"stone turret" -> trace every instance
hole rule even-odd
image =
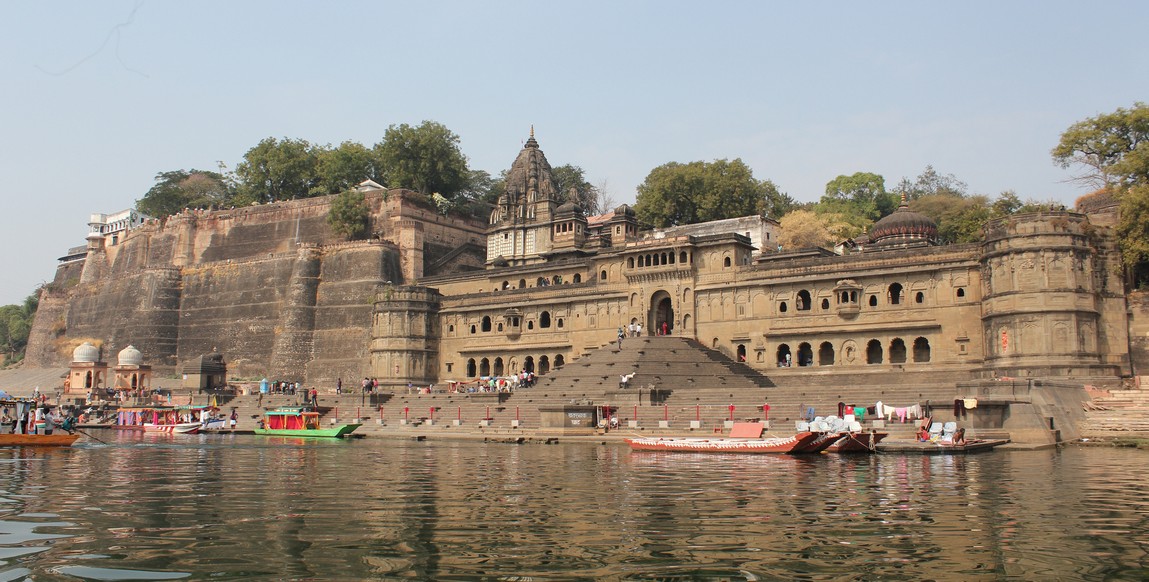
[[[441,296],[436,289],[417,286],[386,286],[379,294],[374,306],[370,355],[371,359],[371,375],[379,380],[381,384],[404,388],[409,384],[416,386],[425,386],[434,382],[438,372],[439,315]]]
[[[499,197],[496,208],[492,211],[489,222],[487,264],[492,266],[495,260],[501,257],[509,265],[518,265],[542,262],[544,254],[554,250],[554,237],[553,226],[556,212],[562,201],[556,187],[551,167],[535,139],[532,127],[530,136],[507,174],[505,192]]]
[[[988,371],[999,376],[1062,376],[1119,375],[1127,355],[1124,327],[1118,324],[1120,307],[1110,301],[1109,295],[1120,296],[1120,271],[1089,240],[1092,227],[1085,215],[1064,211],[1051,211],[1011,216],[988,222],[981,260],[984,290],[982,322],[986,348],[985,360]],[[1118,354],[1103,359],[1102,354]],[[1115,270],[1113,278],[1106,274]]]

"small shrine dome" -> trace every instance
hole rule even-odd
[[[936,244],[938,237],[938,226],[933,220],[922,214],[909,210],[904,194],[901,203],[895,212],[877,221],[872,227],[868,235],[870,244],[880,244],[901,243],[913,241],[923,241]]]
[[[131,345],[129,345],[118,353],[118,362],[119,366],[140,366],[143,362],[143,356],[140,350]]]
[[[73,363],[95,363],[99,361],[100,351],[97,347],[90,343],[85,341],[74,349],[72,359]]]

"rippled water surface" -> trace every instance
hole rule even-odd
[[[800,457],[637,453],[620,444],[567,443],[559,445],[365,439],[345,442],[231,435],[161,436],[93,431],[107,445],[84,439],[68,450],[0,449],[0,580],[359,579],[470,580],[474,579],[819,580],[885,579],[950,580],[1139,580],[1149,577],[1145,550],[1149,537],[1145,470],[1149,453],[1130,449],[1088,448],[943,457],[889,455]]]

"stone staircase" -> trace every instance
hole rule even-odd
[[[1086,404],[1086,419],[1081,428],[1082,436],[1096,438],[1131,437],[1149,437],[1149,391],[1137,389],[1114,389],[1095,394],[1092,402]]]

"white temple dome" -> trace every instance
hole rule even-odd
[[[72,361],[78,363],[93,363],[98,362],[100,353],[99,349],[89,342],[84,342],[73,350],[73,354]]]
[[[131,345],[120,351],[118,355],[118,364],[121,366],[140,366],[143,362],[143,356],[140,350]]]

